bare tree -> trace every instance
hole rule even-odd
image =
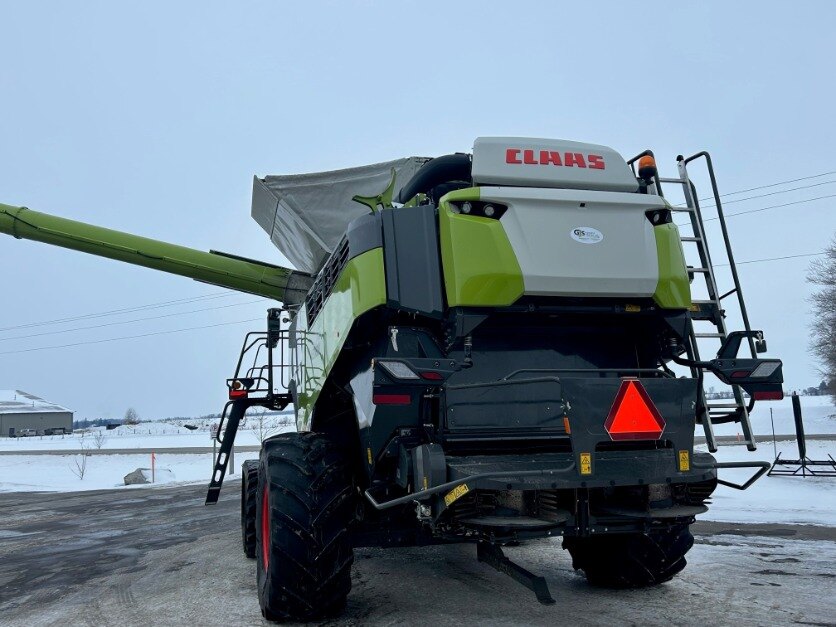
[[[821,372],[825,377],[829,394],[836,400],[836,236],[825,251],[824,257],[816,260],[811,264],[807,278],[809,282],[819,287],[812,297],[814,320],[812,330],[811,350],[818,359],[821,365]]]
[[[83,480],[86,470],[87,462],[89,454],[83,445],[81,454],[74,457],[73,462],[70,466],[70,471],[81,480]]]
[[[131,407],[127,409],[123,419],[123,424],[128,425],[137,425],[139,422],[139,415],[135,409]]]
[[[95,433],[93,437],[93,442],[96,449],[101,449],[106,439],[104,431],[100,430]]]
[[[252,422],[250,427],[257,439],[261,442],[278,432],[277,427],[273,426],[264,408],[260,408],[251,415]]]

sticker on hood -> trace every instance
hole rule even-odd
[[[604,237],[600,231],[594,228],[593,227],[582,227],[575,227],[570,230],[570,235],[572,239],[580,243],[587,244],[596,244],[602,241]]]

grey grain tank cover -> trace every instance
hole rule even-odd
[[[410,157],[382,163],[326,172],[294,175],[255,177],[253,182],[252,217],[270,235],[271,240],[287,259],[300,271],[316,274],[342,237],[352,220],[369,212],[369,207],[353,201],[355,195],[374,196],[383,192],[390,182],[393,168],[396,175],[394,190],[395,196],[428,159],[419,157]]]

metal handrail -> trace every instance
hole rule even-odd
[[[505,376],[502,380],[507,380],[521,373],[531,372],[554,373],[568,372],[579,373],[590,373],[588,374],[611,372],[615,373],[644,374],[653,374],[656,376],[671,378],[675,378],[675,375],[653,368],[602,368],[598,369],[592,368],[587,369],[581,368],[540,369],[525,368],[519,369]]]
[[[717,478],[719,484],[739,490],[745,490],[766,473],[771,468],[771,463],[763,461],[739,462],[714,462],[706,464],[699,463],[695,460],[692,464],[692,468],[715,470],[723,468],[761,468],[748,480],[742,484],[738,484]]]
[[[707,151],[701,151],[683,160],[684,166],[701,157],[705,159],[714,198],[719,221],[723,235],[726,250],[741,312],[742,319],[745,331],[751,331],[748,314],[743,297],[742,290],[730,241],[715,174],[711,157]],[[756,359],[757,355],[753,337],[748,337],[752,357]]]
[[[565,473],[575,469],[576,465],[574,461],[565,467],[556,469],[546,469],[526,471],[497,471],[477,474],[464,478],[448,482],[411,494],[381,503],[377,502],[371,494],[371,489],[367,489],[364,494],[367,499],[374,508],[380,511],[389,508],[420,501],[439,493],[473,481],[479,481],[485,479],[507,478],[534,476],[550,476]]]

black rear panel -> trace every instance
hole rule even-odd
[[[661,316],[651,315],[576,313],[536,313],[493,315],[472,332],[471,366],[450,375],[442,391],[440,425],[448,451],[473,454],[481,449],[487,452],[563,451],[581,446],[583,450],[670,448],[689,448],[693,441],[697,380],[677,379],[660,368],[663,339],[670,327]],[[638,378],[658,410],[668,423],[660,440],[625,444],[613,442],[603,427],[624,378]],[[465,360],[464,342],[457,343],[449,355],[458,361]]]
[[[385,267],[387,295],[387,304],[394,309],[417,313],[434,318],[441,318],[444,308],[438,240],[438,230],[434,205],[425,205],[382,211]]]

